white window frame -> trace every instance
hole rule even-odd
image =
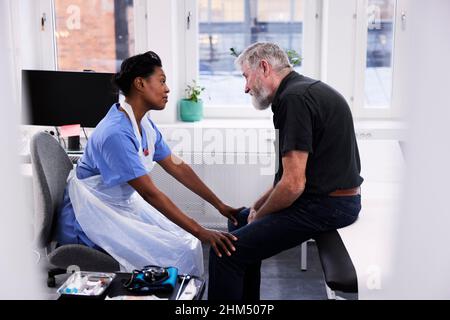
[[[183,18],[180,9],[183,1],[173,0],[134,0],[135,49],[136,53],[141,53],[152,50],[158,53],[162,58],[164,65],[164,69],[168,77],[168,83],[171,90],[171,98],[165,112],[158,113],[154,113],[153,118],[159,123],[173,123],[177,121],[177,100],[182,96],[180,92],[180,82],[184,80],[184,74],[180,70],[179,56],[183,56],[184,45],[182,46],[178,43],[183,36],[179,35],[183,33],[179,28],[183,25],[179,22]],[[48,27],[45,33],[41,32],[40,28],[34,28],[33,33],[30,37],[35,37],[41,40],[36,46],[36,54],[39,60],[30,68],[44,70],[57,70],[57,62],[56,40],[54,36],[54,24],[55,18],[53,0],[27,0],[34,10],[33,19],[39,21],[43,13],[46,13]]]
[[[322,32],[321,62],[320,75],[319,79],[328,84],[334,88],[343,95],[353,111],[354,100],[353,96],[354,92],[355,49],[356,3],[357,0],[342,0],[338,1],[332,0],[324,0],[322,12],[323,17]]]
[[[134,0],[134,19],[135,41],[135,48],[136,54],[144,53],[144,52],[148,51],[148,9],[149,5],[147,0]]]
[[[57,70],[56,41],[54,36],[55,24],[54,0],[38,0],[36,4],[36,20],[39,21],[45,17],[44,25],[44,29],[38,28],[36,30],[37,36],[39,43],[39,49],[38,53],[39,57],[38,61],[39,65],[39,69],[46,70]]]
[[[57,44],[55,36],[55,6],[54,0],[38,0],[36,6],[36,18],[40,20],[43,16],[45,14],[46,19],[44,31],[37,29],[36,34],[40,40],[39,65],[36,67],[43,70],[57,70]],[[134,18],[135,40],[135,49],[137,53],[144,52],[148,46],[147,23],[148,0],[134,0]]]
[[[326,0],[304,0],[303,75],[319,79],[329,84],[343,94],[352,109],[355,120],[401,120],[403,116],[400,75],[406,72],[402,56],[405,52],[403,41],[401,18],[405,1],[397,0],[396,21],[394,32],[393,70],[391,107],[387,109],[376,109],[364,108],[364,82],[366,63],[367,37],[367,0]],[[197,0],[134,0],[136,52],[141,53],[151,49],[161,54],[171,90],[171,100],[164,113],[154,113],[155,120],[161,123],[177,123],[178,100],[184,97],[184,87],[193,80],[199,78],[198,41],[198,13]],[[47,70],[56,70],[56,40],[54,36],[54,0],[24,0],[20,4],[33,10],[33,24],[38,26],[44,12],[47,18],[44,32],[39,26],[22,37],[22,42],[31,39],[35,50],[36,58],[28,59],[27,68]],[[221,107],[208,107],[206,99],[205,118],[232,119],[242,118],[246,119],[271,118],[270,109],[263,112],[254,110],[253,106],[232,107],[225,105]],[[187,28],[187,18],[190,12],[190,29]]]
[[[304,15],[303,20],[304,24],[303,47],[304,48],[303,55],[303,73],[308,76],[317,78],[320,73],[320,58],[321,40],[320,40],[322,20],[322,0],[304,0]],[[198,81],[199,77],[199,66],[198,33],[199,29],[198,24],[198,0],[185,0],[185,17],[191,16],[191,24],[190,29],[185,28],[185,60],[186,70],[185,85],[189,83],[194,79]],[[239,118],[268,119],[272,118],[272,113],[270,109],[263,111],[257,111],[250,105],[235,106],[223,105],[216,105],[213,107],[208,107],[208,100],[204,101],[205,106],[204,111],[204,117],[208,119],[235,119]],[[242,88],[242,93],[244,92],[244,88]]]
[[[367,10],[368,4],[368,0],[357,0],[356,24],[355,57],[354,93],[353,112],[355,118],[360,119],[386,119],[390,120],[401,119],[403,115],[400,98],[397,90],[399,70],[401,67],[401,59],[399,59],[401,52],[401,46],[399,45],[401,40],[401,5],[400,1],[396,0],[396,7],[394,13],[394,18],[392,64],[392,76],[391,99],[390,104],[388,108],[371,108],[365,106],[365,90],[367,54],[367,46],[368,34],[367,30],[368,20]]]

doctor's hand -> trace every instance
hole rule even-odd
[[[222,215],[232,221],[232,222],[236,227],[238,224],[238,220],[237,222],[236,216],[246,207],[242,207],[238,209],[230,207],[230,206],[223,204],[218,210]]]
[[[216,231],[204,228],[199,232],[198,237],[202,242],[209,243],[217,255],[217,256],[222,257],[222,251],[229,256],[231,256],[231,252],[236,250],[231,241],[237,241],[237,238],[229,233],[225,232]]]

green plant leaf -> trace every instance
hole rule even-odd
[[[294,50],[292,49],[290,49],[285,52],[287,53],[290,63],[294,66],[296,66],[300,64],[302,60],[301,56]]]
[[[185,90],[187,99],[190,100],[194,102],[198,102],[200,98],[200,96],[205,89],[205,88],[197,84],[198,83],[194,80],[192,80],[192,85],[187,85]]]
[[[230,55],[237,57],[241,54],[237,52],[235,48],[230,48]]]

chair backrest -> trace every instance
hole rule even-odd
[[[74,167],[66,153],[54,137],[44,132],[41,132],[34,135],[31,140],[30,149],[33,177],[33,184],[35,219],[35,236],[36,243],[39,247],[43,248],[49,245],[52,240],[52,229],[54,217],[56,211],[62,202],[67,178],[70,172]]]

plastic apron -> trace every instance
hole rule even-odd
[[[148,203],[127,183],[112,187],[105,186],[101,175],[94,176],[84,179],[78,179],[73,169],[68,178],[68,190],[77,221],[89,239],[102,248],[118,261],[121,266],[121,270],[130,272],[134,269],[141,269],[144,265],[172,266],[177,267],[180,273],[185,273],[199,276],[203,274],[203,256],[201,244],[199,240],[172,222]],[[134,114],[130,105],[124,102],[120,105],[127,113],[132,123],[135,134],[139,142],[139,157],[149,173],[154,166],[153,157],[156,134],[148,118],[148,114],[144,115],[141,123],[147,138],[149,153],[147,157],[143,155],[142,140]]]

